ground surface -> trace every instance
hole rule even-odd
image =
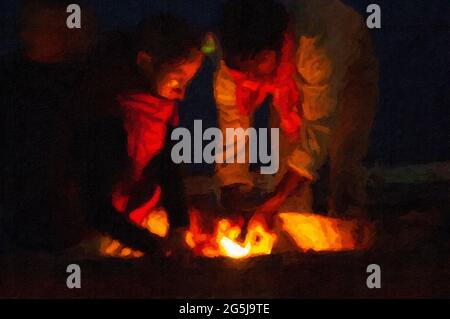
[[[428,181],[401,183],[395,180],[391,182],[371,185],[371,211],[377,222],[379,231],[375,245],[370,251],[329,254],[309,254],[293,253],[255,258],[247,261],[236,261],[220,259],[162,260],[146,257],[138,260],[92,259],[67,255],[58,257],[28,255],[0,256],[0,297],[13,298],[157,298],[380,298],[403,298],[407,297],[422,298],[450,298],[450,280],[449,183],[444,181],[432,182]],[[77,290],[66,289],[66,266],[71,263],[80,264],[82,271],[82,288]],[[379,264],[382,271],[382,289],[369,290],[366,286],[366,269],[369,264]]]
[[[108,260],[86,261],[37,257],[19,257],[1,261],[2,273],[0,296],[10,298],[59,298],[63,297],[86,298],[288,298],[397,298],[412,297],[417,298],[450,297],[450,261],[449,254],[444,254],[430,247],[424,246],[412,251],[377,253],[350,253],[331,255],[289,255],[264,257],[245,262],[234,262],[227,260],[197,260],[188,265],[181,265],[176,262],[159,262],[146,258],[136,261],[112,261]],[[73,262],[78,263],[82,270],[82,289],[70,290],[66,288],[66,265]],[[373,263],[380,264],[382,271],[382,288],[378,290],[371,290],[366,287],[366,267]]]

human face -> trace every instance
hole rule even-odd
[[[263,50],[255,55],[255,57],[251,59],[243,61],[239,61],[235,64],[238,70],[246,73],[256,80],[265,78],[273,75],[279,64],[279,60],[278,55],[276,51],[270,50]]]
[[[196,75],[202,64],[204,56],[202,52],[194,49],[191,56],[185,61],[175,64],[162,66],[156,78],[155,89],[157,95],[168,100],[179,101],[183,100],[185,98],[186,90],[195,75]]]

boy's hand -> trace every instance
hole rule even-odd
[[[307,182],[307,179],[299,175],[292,171],[288,171],[285,175],[282,180],[277,187],[275,192],[272,196],[256,209],[254,214],[250,220],[249,225],[253,222],[263,223],[268,229],[272,228],[274,215],[277,213],[286,200],[292,193],[295,190],[300,187]]]
[[[258,222],[264,224],[268,229],[272,228],[274,214],[275,215],[286,199],[285,197],[279,194],[274,194],[276,195],[272,197],[260,206],[259,206],[250,220],[249,226],[253,223]]]
[[[288,171],[278,185],[274,194],[260,206],[256,209],[255,214],[262,218],[264,215],[264,219],[271,225],[270,219],[277,213],[280,208],[286,200],[297,188],[301,186],[308,181],[303,177],[298,175],[292,171]]]

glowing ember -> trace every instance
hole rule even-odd
[[[163,210],[155,210],[150,213],[148,217],[144,222],[144,227],[146,228],[152,233],[158,236],[163,238],[166,237],[169,231],[169,222],[168,217],[165,211]]]
[[[101,239],[100,247],[99,251],[101,255],[111,257],[130,258],[140,258],[144,256],[143,252],[125,246],[117,240],[114,240],[109,237],[105,237]],[[169,231],[169,223],[167,213],[163,210],[153,210],[146,219],[142,222],[142,227],[146,228],[148,231],[160,237],[165,238]]]
[[[193,249],[195,254],[210,258],[219,257],[228,257],[238,259],[270,254],[277,238],[276,234],[272,233],[267,230],[260,224],[254,224],[249,227],[244,243],[239,243],[237,240],[242,230],[242,225],[234,224],[231,220],[223,219],[217,221],[214,233],[209,235],[203,231],[201,225],[201,217],[199,212],[191,212],[191,222],[189,230],[186,235],[186,243]]]
[[[141,258],[145,255],[141,251],[132,249],[128,247],[126,247],[118,241],[106,236],[106,237],[101,238],[100,247],[99,251],[102,256],[111,257],[117,257],[125,259]]]
[[[230,239],[226,237],[224,237],[220,240],[219,245],[222,249],[220,250],[222,251],[228,256],[232,258],[236,258],[237,259],[246,257],[250,253],[251,247],[250,243],[247,243],[245,247],[242,247],[237,243]]]
[[[344,220],[308,213],[296,213],[283,213],[278,215],[280,227],[276,231],[286,233],[291,237],[297,249],[305,252],[310,251],[322,252],[329,251],[342,251],[366,249],[370,246],[373,233],[370,225],[362,223],[357,220]],[[262,224],[254,223],[248,227],[246,238],[242,243],[238,241],[242,228],[243,220],[237,221],[225,218],[214,221],[214,230],[209,232],[205,231],[202,226],[202,213],[193,210],[190,215],[190,225],[185,237],[185,242],[193,251],[196,255],[210,258],[225,257],[236,259],[241,259],[271,254],[277,239],[277,234],[266,229]],[[169,229],[168,215],[162,209],[151,213],[142,225],[150,231],[163,238],[167,236]],[[142,253],[123,246],[117,241],[111,239],[102,245],[101,251],[103,255],[125,258],[136,258],[143,257]]]
[[[303,251],[314,251],[318,252],[325,251],[340,251],[362,249],[368,248],[372,237],[372,232],[369,224],[362,224],[356,220],[342,220],[313,214],[303,213],[284,213],[279,215],[282,222],[282,229],[290,235],[298,247]]]
[[[305,252],[310,251],[322,252],[327,251],[340,251],[364,249],[369,248],[372,232],[369,225],[361,223],[357,220],[345,220],[307,213],[284,213],[278,215],[281,222],[281,231],[287,233],[293,240],[298,249]],[[277,239],[277,235],[265,229],[263,225],[259,224],[250,225],[244,243],[238,243],[237,239],[241,232],[241,225],[233,225],[230,220],[224,219],[217,221],[214,233],[209,235],[202,231],[200,213],[195,211],[191,215],[191,225],[186,237],[186,243],[194,250],[195,254],[206,257],[227,257],[238,259],[271,254],[272,250]]]

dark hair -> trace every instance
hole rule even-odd
[[[184,20],[169,14],[164,13],[158,15],[152,16],[145,19],[138,25],[135,42],[135,52],[144,51],[151,55],[154,63],[157,66],[176,63],[189,58],[193,49],[201,49],[203,34],[196,28],[189,24]]]
[[[227,64],[232,67],[235,61],[246,60],[251,59],[254,55],[263,50],[270,50],[281,51],[283,40],[283,34],[287,29],[289,20],[289,16],[286,9],[282,4],[272,0],[228,0],[223,6],[223,20],[220,29],[221,42],[224,55],[224,59]]]

